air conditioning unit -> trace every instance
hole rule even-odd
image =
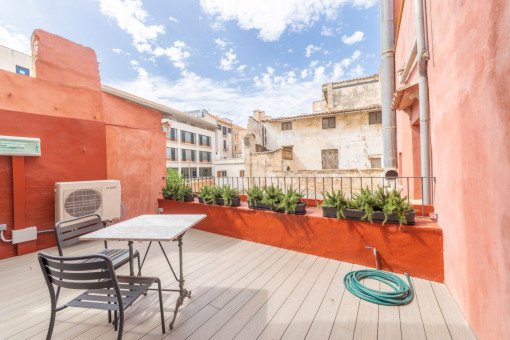
[[[101,216],[103,221],[110,221],[120,217],[121,195],[121,190],[120,181],[116,180],[102,180],[98,181],[62,182],[55,183],[55,218],[56,222],[95,213]]]

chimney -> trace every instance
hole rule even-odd
[[[253,115],[254,119],[260,122],[264,120],[265,120],[265,111],[258,110],[254,110],[253,113]]]

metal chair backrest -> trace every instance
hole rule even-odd
[[[104,228],[101,217],[95,213],[88,215],[58,222],[55,226],[55,232],[59,254],[63,256],[62,248],[80,242],[79,237],[90,232]],[[105,241],[105,247],[107,246]]]

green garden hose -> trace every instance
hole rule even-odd
[[[408,274],[405,274],[408,284],[405,283],[401,278],[391,273],[379,270],[360,270],[358,271],[352,271],[345,275],[344,280],[344,285],[348,291],[364,300],[381,305],[393,306],[407,304],[413,299],[414,294]],[[390,286],[394,291],[389,292],[376,290],[367,287],[360,282],[361,280],[367,278],[377,280]]]

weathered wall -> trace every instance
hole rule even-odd
[[[428,65],[430,100],[433,175],[437,177],[435,208],[439,215],[439,223],[444,230],[445,282],[479,339],[506,339],[510,333],[510,253],[507,248],[510,243],[509,212],[504,207],[509,198],[510,176],[510,113],[510,97],[507,90],[510,86],[510,6],[506,0],[496,0],[489,2],[439,1],[431,0],[426,2],[428,33],[431,55]],[[396,50],[397,69],[401,60],[406,59],[414,41],[409,35],[414,31],[413,1],[405,1],[404,13]],[[413,164],[415,155],[402,151],[403,163]],[[406,134],[400,128],[399,135],[403,144],[411,143],[409,130]],[[400,124],[405,125],[405,119],[400,118]]]
[[[323,86],[323,91],[326,90],[324,94],[327,100],[327,110],[342,110],[366,107],[372,105],[380,105],[381,101],[381,93],[378,75],[365,79],[355,80],[350,80],[337,83],[331,83]]]
[[[0,70],[0,92],[5,94],[0,97],[0,134],[41,138],[42,157],[23,157],[24,171],[14,170],[12,156],[0,156],[0,222],[8,224],[8,238],[13,227],[20,228],[35,226],[40,230],[53,228],[54,222],[54,183],[58,181],[71,181],[120,179],[122,183],[122,201],[128,210],[128,216],[155,212],[164,174],[164,136],[161,130],[160,116],[156,113],[107,95],[103,98],[100,82],[98,65],[94,51],[47,32],[35,30],[32,40],[35,57],[35,78]],[[0,242],[0,258],[18,255],[55,245],[55,239],[52,233],[39,235],[37,241],[26,242],[16,246]],[[13,200],[14,194],[21,199],[15,207],[23,206],[22,226],[16,225]],[[13,176],[25,182],[25,189],[13,188]]]
[[[356,113],[336,114],[336,128],[328,129],[322,129],[322,117],[310,117],[302,119],[292,119],[292,130],[282,130],[282,121],[269,121],[264,123],[267,129],[267,148],[273,150],[286,146],[293,145],[293,171],[304,170],[317,170],[322,168],[322,157],[321,150],[330,149],[338,149],[338,169],[367,169],[371,167],[369,157],[381,158],[382,152],[382,124],[369,124],[369,112],[358,112]]]

